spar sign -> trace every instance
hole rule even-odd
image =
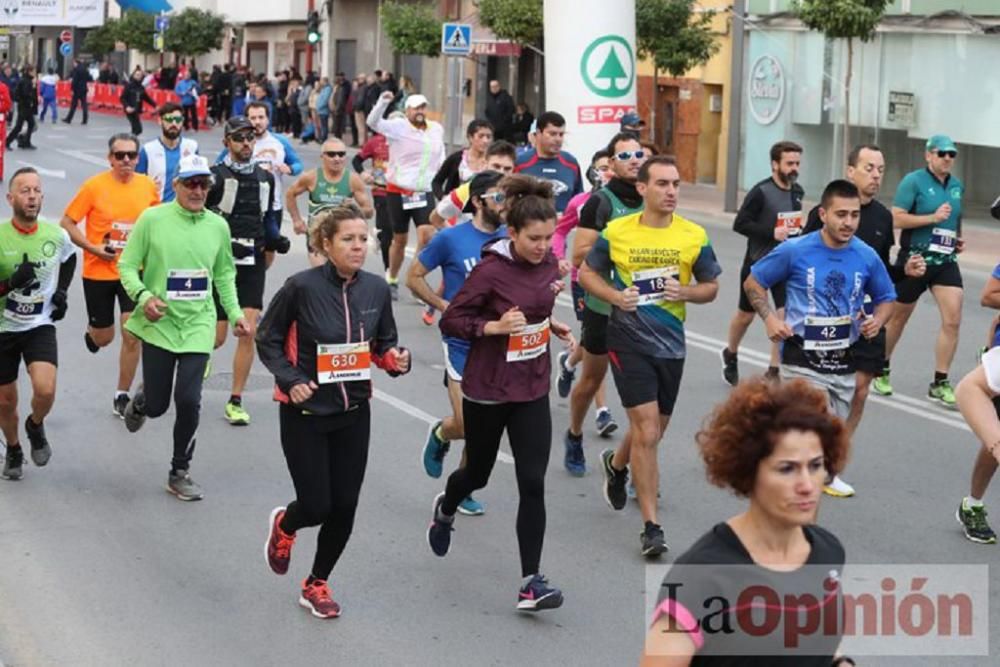
[[[617,124],[625,114],[635,110],[634,104],[613,103],[614,101],[630,97],[634,99],[635,67],[635,57],[631,44],[619,35],[604,35],[592,41],[585,50],[580,61],[580,77],[587,89],[596,96],[608,99],[609,103],[603,104],[580,105],[577,110],[577,121],[582,124]]]

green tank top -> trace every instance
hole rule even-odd
[[[628,206],[609,189],[601,189],[596,192],[594,196],[604,197],[609,203],[611,207],[611,212],[607,221],[605,222],[604,227],[614,219],[639,212],[643,210],[643,206],[633,207]],[[611,311],[611,305],[587,293],[586,292],[584,301],[587,308],[596,313],[603,315],[610,315]],[[610,280],[607,281],[611,284]]]
[[[315,188],[309,193],[308,210],[310,218],[321,209],[340,205],[344,201],[352,198],[352,192],[350,186],[350,173],[346,168],[339,181],[333,182],[327,179],[322,168],[316,168],[317,178]]]

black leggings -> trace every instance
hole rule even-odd
[[[137,136],[141,134],[143,128],[139,112],[134,112],[125,114],[130,123],[131,129],[131,133]]]
[[[296,499],[287,505],[281,528],[285,533],[294,533],[300,529],[322,524],[311,574],[318,579],[327,580],[344,549],[352,531],[359,496],[367,464],[370,432],[370,405],[366,402],[349,412],[327,417],[304,415],[295,407],[283,404],[279,409],[280,432],[283,451],[296,493]]]
[[[195,435],[199,424],[200,406],[204,372],[210,356],[206,353],[175,353],[143,341],[142,348],[142,359],[145,406],[144,411],[147,417],[154,418],[161,416],[169,409],[172,389],[176,413],[173,432],[173,447],[172,470],[188,470],[195,446]],[[176,383],[173,382],[176,369]]]
[[[373,196],[375,212],[375,221],[377,232],[377,237],[379,244],[385,270],[389,269],[389,252],[393,236],[392,226],[386,202],[386,196]]]
[[[448,477],[445,497],[441,509],[445,514],[454,515],[460,502],[473,492],[486,486],[496,460],[502,435],[506,428],[513,456],[520,499],[516,524],[520,553],[522,577],[538,573],[546,524],[546,513],[544,501],[544,481],[550,453],[552,429],[548,395],[533,401],[490,405],[463,399],[466,464]]]
[[[182,111],[184,118],[184,130],[192,129],[196,131],[199,129],[197,113],[197,106],[195,103],[194,105],[182,106]]]

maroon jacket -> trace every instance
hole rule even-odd
[[[540,264],[535,265],[515,255],[511,239],[499,239],[484,246],[482,260],[473,270],[442,316],[439,326],[444,335],[464,339],[472,343],[463,374],[462,391],[471,400],[497,402],[525,402],[535,400],[550,393],[551,359],[548,351],[533,359],[511,362],[506,361],[509,335],[484,335],[483,330],[487,322],[499,320],[506,311],[515,306],[520,308],[529,325],[540,323],[551,316],[556,297],[552,284],[559,280],[558,260],[550,251]]]

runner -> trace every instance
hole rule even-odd
[[[587,411],[593,401],[599,406],[596,416],[597,431],[603,437],[608,437],[618,428],[604,400],[596,400],[598,392],[602,389],[608,366],[608,350],[606,333],[611,306],[594,295],[585,292],[584,299],[585,306],[581,319],[582,375],[570,396],[570,423],[564,437],[564,468],[574,476],[583,476],[586,472],[582,430]],[[637,179],[641,168],[648,156],[632,133],[621,132],[615,135],[608,144],[609,164],[613,175],[605,187],[598,190],[580,209],[580,223],[574,238],[573,265],[580,267],[601,233],[612,220],[642,211],[644,202],[637,188]],[[560,379],[566,367],[560,366]]]
[[[280,402],[279,417],[282,448],[296,492],[296,500],[271,512],[265,554],[269,568],[280,576],[288,571],[291,549],[300,529],[322,524],[311,572],[302,584],[299,603],[319,619],[339,616],[341,607],[332,599],[327,581],[350,537],[367,462],[370,434],[371,364],[376,365],[396,377],[410,370],[410,351],[398,347],[389,291],[383,279],[362,269],[367,251],[368,226],[356,206],[348,204],[321,213],[312,230],[312,245],[323,248],[328,263],[293,275],[275,295],[262,320],[257,338],[258,356],[275,377],[275,399]]]
[[[781,342],[781,373],[784,378],[801,377],[827,392],[832,411],[844,420],[848,416],[854,391],[856,364],[852,347],[861,335],[870,340],[876,337],[892,312],[895,293],[888,271],[870,246],[855,237],[861,214],[860,193],[851,181],[836,180],[828,184],[822,195],[819,214],[823,222],[822,231],[780,245],[754,264],[744,286],[747,296],[766,326],[768,339]],[[785,283],[788,300],[783,318],[769,306],[766,290],[779,283]],[[835,497],[854,496],[854,487],[835,475],[824,487],[824,492]],[[870,296],[873,310],[870,316],[864,310],[865,295]]]
[[[388,143],[384,136],[368,129],[362,123],[362,132],[368,131],[372,134],[364,143],[360,151],[353,157],[352,164],[355,172],[359,174],[366,185],[370,186],[374,205],[377,235],[384,271],[389,272],[389,251],[393,235],[386,202],[386,173],[389,157]],[[363,164],[369,160],[372,168],[366,171]]]
[[[566,120],[558,112],[546,111],[538,117],[533,135],[533,147],[518,156],[515,172],[528,174],[551,184],[554,192],[556,209],[559,214],[565,211],[570,199],[583,191],[581,171],[575,156],[561,149],[565,139]]]
[[[877,394],[888,396],[893,392],[889,376],[889,361],[920,296],[929,289],[937,304],[941,318],[941,326],[935,346],[935,373],[927,394],[928,399],[951,409],[956,409],[954,392],[947,377],[957,348],[963,295],[963,283],[957,256],[962,252],[961,225],[963,184],[951,174],[958,152],[954,142],[945,135],[934,135],[927,141],[925,156],[927,167],[907,174],[897,188],[892,207],[895,226],[902,230],[897,263],[905,262],[912,254],[921,254],[928,269],[921,276],[904,278],[897,286],[897,303],[887,327],[886,364],[884,371],[872,385]]]
[[[137,221],[121,258],[122,285],[139,308],[125,327],[142,341],[143,385],[128,403],[123,417],[128,431],[137,432],[148,418],[163,416],[170,406],[172,388],[174,392],[173,456],[166,489],[182,501],[201,500],[203,489],[190,478],[189,470],[196,442],[203,380],[214,340],[216,317],[211,290],[216,289],[236,336],[252,336],[253,324],[245,319],[238,303],[229,227],[225,220],[204,207],[212,181],[212,173],[205,158],[195,155],[181,159],[173,184],[176,200],[147,210]]]
[[[469,184],[470,197],[466,208],[474,211],[474,218],[469,222],[450,227],[435,235],[431,241],[411,263],[407,277],[407,287],[420,299],[444,313],[452,300],[480,259],[483,245],[506,235],[502,216],[506,196],[499,186],[504,174],[497,171],[483,171],[476,175]],[[462,378],[471,343],[466,340],[444,335],[442,339],[445,361],[445,382],[453,414],[433,424],[429,430],[423,452],[423,467],[430,477],[439,478],[443,471],[443,461],[452,441],[464,439],[465,430],[462,417]],[[484,513],[483,505],[469,495],[458,504],[458,512],[469,515],[480,515]],[[431,288],[426,281],[427,274],[438,268],[442,271],[442,294]],[[461,467],[467,464],[467,453],[463,451]]]
[[[206,208],[224,218],[228,224],[232,241],[231,249],[235,264],[237,297],[244,318],[250,322],[257,322],[262,311],[266,278],[265,237],[267,228],[278,229],[282,210],[276,201],[275,177],[252,159],[255,137],[252,125],[245,117],[233,116],[225,124],[223,142],[227,150],[223,162],[212,166],[213,181],[205,202]],[[242,402],[242,396],[254,359],[254,346],[251,337],[240,337],[234,354],[230,396],[224,408],[224,416],[231,425],[248,425],[251,418]],[[220,301],[219,292],[215,289],[214,296],[217,318],[214,348],[218,349],[225,343],[229,322],[227,312]]]
[[[322,162],[320,167],[304,172],[286,192],[286,206],[292,220],[295,232],[306,236],[310,265],[314,267],[324,265],[327,261],[320,248],[316,248],[310,245],[311,227],[318,213],[325,209],[336,207],[347,201],[353,201],[360,209],[364,218],[370,218],[375,212],[368,194],[367,186],[361,176],[347,170],[347,149],[342,140],[335,138],[329,138],[321,146]],[[297,196],[308,192],[308,206],[309,224],[303,221],[297,205]]]
[[[487,120],[475,119],[468,124],[466,136],[469,145],[450,154],[441,165],[432,181],[432,190],[436,199],[441,202],[449,192],[471,180],[474,175],[488,168],[487,163],[487,151],[493,142],[493,125]]]
[[[21,168],[14,172],[9,182],[7,200],[13,211],[12,219],[0,225],[0,294],[4,313],[0,318],[0,427],[7,447],[2,476],[7,480],[21,479],[24,455],[20,444],[17,381],[20,362],[24,361],[32,386],[31,411],[24,424],[31,451],[32,462],[39,467],[47,465],[51,456],[51,447],[46,437],[44,422],[54,403],[57,371],[57,343],[54,323],[64,318],[67,308],[67,291],[77,264],[76,251],[67,233],[61,227],[38,218],[43,201],[41,180],[35,168]]]
[[[837,652],[843,630],[813,634],[804,628],[798,643],[785,641],[780,630],[749,634],[726,623],[733,609],[721,609],[709,600],[737,600],[743,591],[756,587],[774,593],[785,605],[774,610],[783,618],[837,618],[841,597],[839,586],[828,587],[838,581],[846,560],[844,548],[836,536],[816,524],[822,481],[828,470],[835,473],[846,459],[849,440],[842,425],[827,409],[825,393],[798,379],[780,386],[757,378],[736,388],[722,405],[717,406],[696,438],[711,482],[749,500],[745,511],[713,527],[676,560],[663,580],[641,663],[642,667],[704,665],[844,667],[855,663]],[[823,608],[804,608],[808,600],[822,600]],[[714,633],[708,629],[719,626],[719,622],[729,630]]]
[[[854,148],[848,155],[847,179],[858,188],[861,204],[860,220],[855,236],[871,246],[882,261],[891,278],[896,272],[888,256],[895,242],[892,213],[874,197],[878,194],[885,168],[885,162],[881,149],[872,144],[862,144]],[[856,370],[855,388],[846,422],[849,436],[853,438],[862,417],[871,382],[883,369],[885,362],[885,328],[870,340],[861,335],[851,348]],[[906,276],[919,276],[925,268],[923,258],[919,255],[911,255],[904,267]],[[819,205],[810,210],[803,234],[822,230],[823,223],[819,216]],[[865,314],[872,314],[870,299],[865,298]]]
[[[549,585],[539,568],[546,523],[544,481],[551,444],[551,415],[548,398],[550,387],[549,334],[575,344],[570,328],[551,317],[557,294],[562,288],[557,260],[550,250],[556,219],[550,186],[516,174],[505,179],[501,187],[507,197],[508,239],[498,239],[483,248],[483,258],[441,315],[442,334],[470,341],[470,349],[462,377],[463,413],[466,440],[467,464],[450,474],[445,491],[436,496],[427,541],[437,556],[448,554],[456,511],[462,500],[488,483],[503,434],[506,430],[514,458],[520,500],[516,522],[523,582],[518,594],[517,609],[530,612],[562,606],[562,592]]]
[[[84,294],[89,322],[83,338],[87,349],[94,354],[114,341],[115,327],[115,303],[119,306],[122,338],[117,387],[113,400],[113,414],[123,419],[140,356],[140,342],[125,326],[134,309],[134,303],[119,280],[118,259],[140,214],[150,207],[159,203],[156,185],[152,178],[134,172],[139,150],[139,140],[132,134],[114,134],[108,142],[110,169],[85,181],[65,210],[61,224],[75,244],[84,250],[82,275]],[[83,221],[86,231],[81,231],[78,226]]]
[[[978,367],[966,375],[956,388],[956,400],[964,418],[980,441],[981,445],[973,465],[969,495],[963,498],[956,512],[956,519],[962,524],[966,538],[974,542],[984,544],[994,544],[997,540],[996,534],[989,525],[983,499],[1000,461],[1000,350],[1000,330],[994,327],[990,342],[990,350],[983,354]],[[984,287],[981,297],[981,303],[985,308],[1000,309],[1000,265],[997,265]]]
[[[472,216],[468,206],[469,198],[469,182],[465,182],[445,194],[437,204],[430,216],[431,224],[437,229],[442,229],[446,226],[452,226],[463,220],[470,220]],[[499,172],[505,175],[513,174],[516,157],[516,148],[508,142],[503,140],[496,140],[486,149],[486,170]]]
[[[656,518],[659,481],[657,449],[669,423],[680,386],[686,352],[684,328],[687,303],[704,304],[714,300],[718,290],[717,276],[722,273],[706,231],[676,213],[680,176],[674,159],[666,155],[647,159],[638,172],[637,188],[644,201],[644,210],[611,221],[601,233],[580,269],[580,282],[587,293],[613,305],[607,328],[607,345],[616,387],[629,419],[629,431],[615,452],[608,448],[601,453],[605,499],[614,510],[624,509],[630,467],[644,524],[640,537],[642,556],[655,558],[667,550],[663,531]]]
[[[739,381],[738,348],[754,318],[754,309],[742,286],[750,272],[751,265],[788,238],[800,235],[804,222],[801,211],[804,190],[797,182],[801,161],[802,147],[790,141],[780,141],[770,148],[771,176],[758,183],[747,193],[734,222],[734,231],[747,237],[747,247],[740,275],[740,288],[738,308],[729,325],[727,347],[721,351],[723,380],[734,387]],[[780,320],[785,306],[786,290],[784,284],[777,284],[771,289]],[[778,378],[779,353],[777,343],[772,343],[767,376],[773,378]]]
[[[172,183],[180,158],[198,153],[198,144],[196,140],[181,136],[181,129],[185,120],[180,106],[171,102],[162,105],[157,111],[161,132],[161,136],[143,145],[140,149],[136,173],[149,175],[157,185],[161,202],[172,202],[175,196]]]
[[[443,128],[439,123],[427,119],[428,99],[420,94],[411,94],[405,101],[405,118],[386,119],[382,117],[394,97],[392,91],[384,91],[367,117],[367,123],[373,130],[385,136],[388,142],[390,156],[387,176],[386,201],[393,228],[393,239],[390,249],[390,264],[387,279],[393,300],[398,300],[398,278],[404,259],[410,220],[417,229],[417,254],[428,243],[435,230],[430,224],[430,214],[434,207],[430,193],[432,180],[444,157]]]

